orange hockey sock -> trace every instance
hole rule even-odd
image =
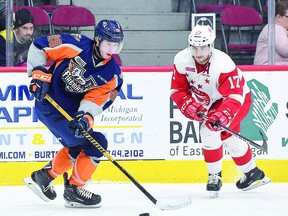
[[[59,150],[56,155],[52,161],[52,169],[48,171],[50,175],[54,178],[55,178],[72,168],[73,163],[71,158],[68,152],[69,149],[67,148],[63,148]]]
[[[70,183],[74,185],[81,186],[85,185],[85,183],[89,180],[96,169],[98,164],[92,160],[93,159],[88,156],[87,157],[83,151],[78,155],[73,168],[72,175],[70,179]]]

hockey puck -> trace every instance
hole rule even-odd
[[[138,216],[149,216],[149,213],[143,213]]]

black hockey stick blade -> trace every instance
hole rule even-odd
[[[183,208],[191,204],[191,199],[190,197],[186,199],[169,202],[162,202],[153,197],[142,185],[123,168],[106,150],[90,135],[87,131],[83,130],[82,133],[84,137],[88,140],[105,156],[122,172],[125,176],[129,178],[136,187],[152,202],[159,208],[162,210],[172,210],[176,209]],[[69,121],[73,120],[73,119],[56,101],[47,94],[46,93],[45,98],[45,99],[50,102],[52,106],[53,106]]]
[[[268,151],[268,146],[267,142],[264,137],[263,133],[260,131],[259,131],[262,138],[263,143],[261,144],[263,145],[260,145],[251,140],[236,132],[232,130],[225,126],[218,123],[216,123],[216,126],[220,127],[225,131],[237,137],[243,141],[246,141],[244,142],[248,143],[256,148],[257,148],[262,151],[267,153]]]
[[[264,135],[260,129],[259,132],[262,138],[263,144],[262,142],[262,147],[264,150],[263,151],[267,153],[268,153],[268,145],[266,139],[265,140]]]
[[[225,131],[237,137],[243,141],[263,151],[267,153],[268,151],[268,146],[267,142],[264,137],[263,133],[260,131],[259,131],[263,141],[262,145],[260,145],[249,139],[240,134],[225,126],[220,124],[221,123],[218,122],[214,123],[216,126],[221,128]],[[206,122],[208,119],[208,117],[204,115],[203,114],[203,118]],[[212,122],[211,124],[213,124]]]

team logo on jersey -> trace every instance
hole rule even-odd
[[[204,92],[193,86],[191,86],[191,91],[194,92],[195,96],[199,102],[200,103],[203,105],[208,106],[210,103],[210,98],[208,94]]]
[[[62,73],[61,77],[65,84],[65,88],[68,92],[83,93],[95,88],[99,86],[97,84],[96,82],[92,76],[90,76],[87,78],[84,77],[84,73],[86,72],[86,68],[85,70],[84,67],[86,64],[78,55],[74,60],[72,59],[69,64],[68,68]]]

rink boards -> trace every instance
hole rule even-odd
[[[201,150],[201,140],[199,136],[199,125],[184,118],[170,98],[170,82],[172,74],[172,67],[122,67],[124,74],[124,83],[121,91],[111,107],[95,118],[95,124],[94,129],[106,135],[109,145],[108,152],[134,177],[140,182],[155,182],[180,183],[205,182],[207,178],[207,173]],[[34,109],[34,98],[29,92],[27,87],[29,81],[23,68],[1,68],[0,90],[1,105],[0,110],[1,131],[0,136],[0,185],[17,185],[22,184],[22,178],[30,175],[32,171],[40,168],[52,159],[61,145],[38,119]],[[274,182],[288,182],[288,176],[287,168],[288,162],[288,135],[286,127],[288,122],[287,116],[288,98],[285,94],[288,90],[287,82],[288,78],[288,67],[279,66],[269,67],[241,66],[252,94],[253,104],[249,113],[241,125],[241,134],[257,143],[262,144],[259,131],[263,132],[268,144],[268,154],[252,147],[253,156],[257,163]],[[92,178],[96,181],[108,181],[125,182],[130,181],[111,163],[104,157]],[[225,152],[223,167],[223,182],[235,182],[241,174],[230,159],[229,155]],[[61,177],[57,182],[62,182]]]

